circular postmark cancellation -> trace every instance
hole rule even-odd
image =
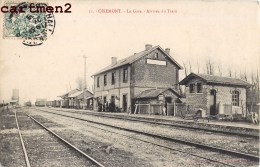
[[[23,12],[11,12],[5,13],[4,22],[4,27],[5,31],[4,33],[4,37],[12,37],[16,38],[21,39],[23,40],[22,44],[29,46],[36,46],[40,45],[45,41],[46,41],[48,37],[54,33],[55,25],[55,19],[53,13],[35,12],[35,13],[30,11],[29,6],[30,5],[45,7],[48,5],[44,3],[31,3],[23,2],[16,5],[17,9],[19,8],[23,8]]]

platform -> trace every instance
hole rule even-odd
[[[119,113],[107,112],[100,112],[89,110],[68,109],[62,108],[48,108],[50,109],[67,110],[80,111],[94,113],[99,113],[105,115],[116,115],[122,117],[129,118],[142,119],[159,122],[170,124],[179,125],[179,126],[197,128],[208,130],[213,130],[221,132],[226,132],[235,133],[243,135],[249,135],[259,137],[260,128],[259,124],[254,124],[243,122],[233,122],[225,121],[211,120],[209,121],[200,119],[197,121],[184,119],[179,117],[171,116],[156,115],[140,114]]]

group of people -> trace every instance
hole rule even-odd
[[[107,101],[103,103],[99,102],[98,103],[98,111],[101,112],[101,111],[106,112],[115,112],[116,111],[116,107],[114,102],[107,103],[109,102]]]

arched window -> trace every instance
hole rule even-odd
[[[235,106],[239,106],[239,91],[235,90],[233,91],[232,92],[232,105]]]

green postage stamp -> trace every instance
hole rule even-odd
[[[8,5],[11,10],[5,13],[4,20],[4,27],[3,25],[4,31],[4,38],[15,39],[21,39],[23,44],[29,46],[35,46],[40,45],[45,41],[46,41],[48,37],[54,33],[55,25],[55,19],[53,13],[49,13],[36,11],[31,10],[33,6],[36,10],[36,7],[40,9],[41,7],[45,7],[48,5],[44,3],[32,3],[24,2],[20,3],[10,2],[6,2],[5,4],[7,7]]]

